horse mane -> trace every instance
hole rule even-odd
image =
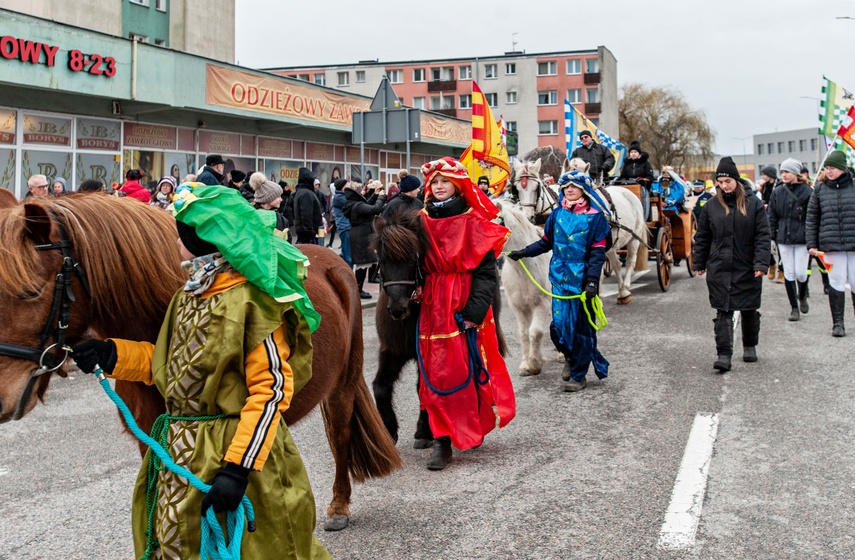
[[[111,325],[119,318],[146,318],[152,313],[162,314],[166,305],[185,278],[180,263],[174,219],[167,213],[134,200],[93,194],[81,195],[71,194],[60,198],[47,197],[31,202],[42,206],[62,224],[71,240],[74,254],[83,266],[91,288],[93,324],[101,326]],[[32,242],[23,231],[25,226],[24,205],[0,213],[0,238],[4,239],[0,264],[0,289],[22,289],[32,293],[41,290],[43,281],[39,276],[39,257]]]
[[[420,215],[420,211],[399,211],[386,218],[379,217],[374,220],[375,235],[372,240],[372,246],[377,253],[381,262],[392,262],[409,261],[418,255],[423,257],[430,243]]]

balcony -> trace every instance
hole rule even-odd
[[[451,117],[457,118],[457,110],[453,108],[451,109],[437,109],[432,111],[434,112]]]
[[[437,80],[435,81],[431,81],[427,83],[427,88],[428,92],[440,92],[455,91],[457,87],[457,80]]]
[[[584,73],[584,85],[595,85],[600,83],[601,79],[601,75],[598,71],[597,73]]]
[[[601,103],[585,103],[584,108],[584,112],[586,116],[590,118],[592,114],[593,115],[599,115],[601,111]]]

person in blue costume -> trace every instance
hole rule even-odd
[[[611,230],[608,219],[608,206],[594,189],[591,179],[587,174],[574,170],[562,174],[557,182],[560,188],[559,206],[549,217],[544,227],[544,237],[523,249],[510,252],[507,256],[514,260],[533,257],[551,251],[550,276],[553,294],[561,296],[579,295],[585,291],[590,316],[595,317],[590,305],[599,290],[599,283],[606,252],[611,246]],[[608,374],[609,363],[597,348],[596,332],[591,325],[580,298],[564,299],[553,298],[550,332],[553,343],[566,358],[562,376],[565,391],[574,392],[587,387],[586,376],[592,363],[597,377],[603,380]]]

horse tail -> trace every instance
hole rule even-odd
[[[647,247],[643,242],[639,242],[638,247],[636,260],[634,268],[634,271],[645,271],[649,269],[649,251]]]
[[[509,353],[509,349],[501,327],[500,321],[502,306],[502,300],[501,289],[502,285],[501,280],[501,271],[497,269],[497,273],[500,278],[500,280],[496,287],[492,305],[499,351],[502,357],[506,357]]]
[[[355,385],[353,410],[350,422],[351,431],[349,473],[355,481],[362,482],[369,478],[383,477],[390,474],[403,466],[403,462],[393,440],[381,419],[367,385],[363,379]],[[322,413],[326,418],[328,405],[325,401],[322,407]]]

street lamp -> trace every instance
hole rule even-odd
[[[742,141],[743,151],[743,168],[746,169],[747,167],[747,152],[745,146],[745,140],[753,137],[750,136],[748,137],[734,137],[732,138],[740,140]]]
[[[814,166],[820,161],[820,145],[822,142],[822,135],[818,130],[817,135],[817,141]],[[816,104],[817,112],[817,116],[819,116],[821,112],[821,98],[810,96],[798,96],[803,99],[815,100]],[[839,19],[855,19],[855,18],[836,18]]]

